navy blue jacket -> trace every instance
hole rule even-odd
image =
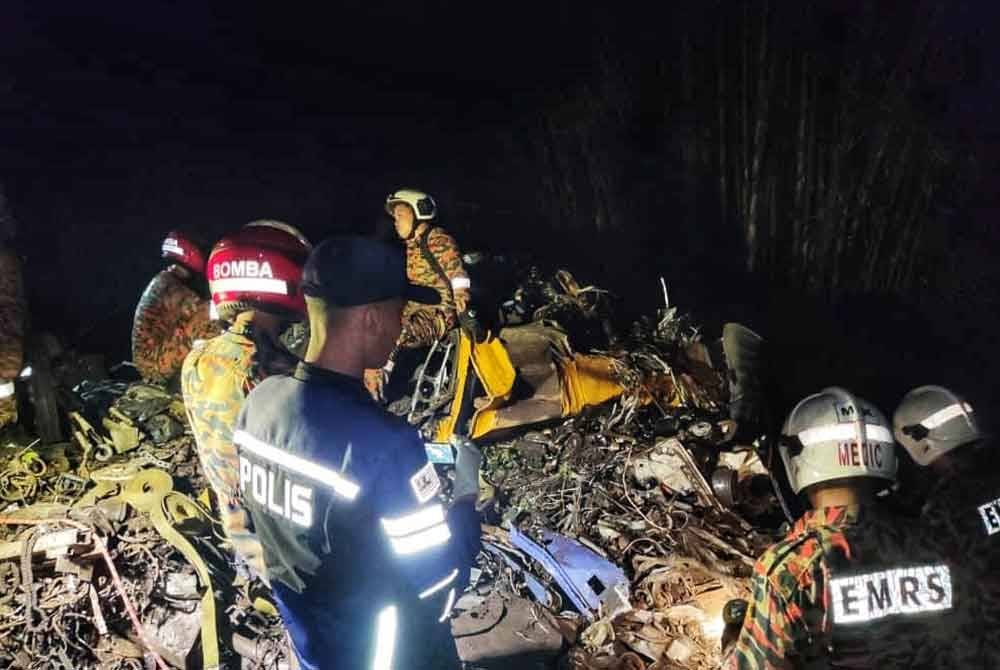
[[[301,363],[293,376],[268,378],[250,393],[238,419],[234,439],[240,458],[240,495],[263,547],[266,567],[282,615],[303,669],[457,667],[457,658],[448,623],[448,612],[464,585],[479,545],[479,522],[471,502],[458,503],[446,511],[439,499],[441,483],[414,428],[373,403],[359,380]]]

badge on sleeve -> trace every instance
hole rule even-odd
[[[441,488],[440,481],[432,463],[429,462],[414,474],[410,479],[410,484],[419,503],[424,503],[431,499]]]

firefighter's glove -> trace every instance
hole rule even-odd
[[[454,502],[464,499],[476,500],[479,492],[479,473],[482,460],[482,455],[478,447],[469,439],[457,436],[453,436],[450,441],[456,451],[455,474],[453,493]]]
[[[386,368],[365,369],[363,379],[365,387],[375,401],[380,403],[384,401],[384,390],[388,377],[388,373]]]
[[[466,289],[458,289],[453,292],[456,310],[459,313],[465,312],[469,306],[470,298],[470,292]]]

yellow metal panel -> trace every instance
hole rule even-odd
[[[597,405],[621,395],[625,389],[615,380],[612,370],[611,359],[606,356],[575,354],[572,358],[559,363],[563,401],[563,417],[569,417],[578,414],[586,406]]]
[[[454,432],[460,411],[470,368],[472,349],[472,340],[462,331],[459,340],[455,360],[455,369],[457,376],[454,395],[449,414],[438,424],[435,436],[435,442],[447,442]]]

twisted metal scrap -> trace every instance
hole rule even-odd
[[[22,518],[0,515],[0,525],[27,525],[31,526],[66,525],[85,531],[91,531],[94,542],[106,565],[111,576],[114,586],[125,607],[134,629],[139,638],[146,646],[150,656],[161,670],[167,670],[167,666],[162,658],[156,651],[142,624],[137,612],[130,598],[104,541],[97,533],[94,527],[69,519],[38,519]],[[30,619],[31,613],[27,611],[26,616]]]

